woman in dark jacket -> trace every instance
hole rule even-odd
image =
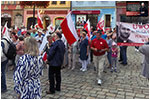
[[[84,32],[82,32],[82,39],[80,45],[80,59],[82,64],[82,68],[79,70],[84,71],[88,70],[87,69],[87,65],[88,53],[89,48],[88,43],[88,39],[86,37],[86,33]]]

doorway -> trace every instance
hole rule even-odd
[[[33,26],[33,20],[34,18],[33,17],[29,17],[27,21],[27,29],[29,30],[31,26],[32,24]],[[37,22],[37,18],[35,18],[35,25]]]
[[[97,21],[98,15],[90,14],[88,15],[86,16],[88,16],[87,19],[88,20],[89,18],[90,24],[91,26],[96,27],[96,26],[98,22]]]

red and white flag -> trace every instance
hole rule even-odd
[[[27,30],[24,28],[25,29],[21,29],[21,34],[23,35],[27,33]]]
[[[38,25],[42,30],[43,28],[43,23],[40,16],[39,10],[37,10],[37,21]]]
[[[103,15],[97,24],[97,30],[99,30],[99,29],[104,31],[104,15]]]
[[[19,29],[15,24],[15,30],[19,31]]]
[[[43,38],[42,44],[40,45],[39,52],[40,56],[45,46],[48,42],[47,39],[48,34],[49,35],[48,31]],[[47,55],[45,51],[42,56],[44,61],[46,61],[47,57]]]
[[[9,22],[6,22],[3,28],[2,32],[3,36],[8,29],[7,24]]]
[[[52,25],[52,22],[47,28],[49,32],[54,32],[55,30],[55,26]]]
[[[34,29],[38,29],[38,24],[35,24],[34,27]]]
[[[71,17],[71,11],[62,22],[60,25],[62,29],[64,35],[66,39],[69,44],[70,45],[77,41],[78,41],[79,38],[76,31],[73,21]]]
[[[91,36],[90,25],[89,18],[84,26],[84,28],[87,32],[88,39],[90,40]]]
[[[33,25],[31,25],[30,28],[31,31],[33,29]]]
[[[3,37],[8,37],[6,38],[10,39],[10,36],[8,30],[7,23],[9,22],[6,22],[4,26],[2,31]]]

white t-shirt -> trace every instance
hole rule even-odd
[[[40,38],[38,34],[35,38],[36,39],[38,43],[38,44],[39,49],[41,44],[43,40],[43,36],[41,34]],[[41,43],[39,42],[40,40],[41,42]]]

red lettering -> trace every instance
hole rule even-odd
[[[144,42],[144,39],[142,39],[142,42]]]
[[[149,29],[149,24],[147,24],[145,25],[144,26],[145,29]]]
[[[142,25],[138,25],[139,29],[142,29],[144,27]]]
[[[137,29],[137,24],[133,24],[133,28],[136,29]]]

